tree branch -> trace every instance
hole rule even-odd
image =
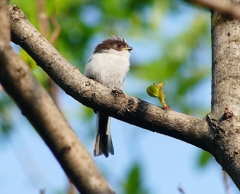
[[[240,69],[239,58],[240,46],[238,41],[240,38],[239,31],[240,20],[230,18],[228,15],[217,12],[212,12],[211,17],[212,52],[212,87],[211,114],[209,115],[215,123],[216,136],[215,141],[216,147],[214,155],[223,168],[231,177],[240,190],[240,143],[240,137],[239,133],[240,119],[239,99],[240,95],[239,80],[240,80],[239,69]],[[239,6],[240,0],[234,0],[235,4]],[[229,0],[225,2],[230,3],[233,1]]]
[[[205,7],[216,10],[220,13],[222,14],[226,14],[233,17],[233,18],[238,19],[236,18],[240,19],[240,6],[238,6],[238,4],[227,1],[211,0],[191,0],[192,2]]]
[[[60,163],[65,172],[66,172],[81,193],[113,193],[108,184],[95,165],[91,158],[66,120],[54,104],[52,100],[45,91],[38,83],[32,75],[28,67],[10,47],[10,24],[8,6],[8,0],[0,0],[0,19],[1,23],[0,34],[0,80],[5,90],[15,101],[23,113],[33,125],[44,140]],[[18,10],[15,6],[11,11]]]
[[[205,119],[200,119],[173,111],[172,110],[166,111],[158,107],[136,98],[125,95],[120,90],[109,89],[98,83],[83,76],[78,69],[65,60],[49,42],[30,24],[23,12],[15,7],[10,7],[12,38],[13,42],[22,46],[30,55],[65,92],[83,104],[106,113],[111,116],[121,120],[149,130],[155,132],[168,135],[192,144],[196,146],[207,150],[208,145],[210,141],[205,141],[212,137]]]

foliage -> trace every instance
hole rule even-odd
[[[167,109],[171,108],[166,104],[165,100],[165,96],[162,89],[163,89],[163,87],[164,83],[161,83],[157,84],[153,83],[152,85],[148,86],[146,90],[149,96],[156,98],[158,98],[160,103],[163,105],[163,109],[167,110]]]
[[[131,168],[128,172],[126,179],[126,181],[124,185],[125,191],[124,193],[127,194],[146,194],[148,193],[146,189],[145,189],[143,185],[144,185],[142,178],[142,169],[139,164],[133,164]]]

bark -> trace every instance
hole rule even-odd
[[[213,50],[212,81],[212,111],[205,118],[201,119],[179,113],[172,110],[166,111],[158,107],[136,98],[125,95],[119,89],[109,89],[83,76],[77,68],[68,63],[44,37],[31,25],[22,11],[15,7],[10,7],[12,40],[23,47],[32,57],[65,92],[83,104],[105,113],[120,120],[130,123],[157,133],[165,134],[189,143],[212,153],[221,166],[232,178],[239,189],[240,187],[240,140],[239,129],[240,124],[239,119],[239,96],[240,88],[238,87],[239,73],[239,64],[238,60],[239,54],[239,33],[239,21],[230,18],[213,11],[212,20],[212,46]]]
[[[240,89],[239,85],[240,81],[240,65],[239,61],[240,47],[240,21],[223,14],[219,14],[217,11],[213,11],[211,19],[212,19],[212,103],[211,101],[212,110],[209,116],[212,128],[215,133],[215,144],[216,148],[213,153],[216,159],[227,173],[228,173],[239,188],[240,188],[240,122],[239,118],[240,112],[239,106],[240,104]]]
[[[0,34],[0,81],[3,86],[5,91],[12,97],[23,113],[33,125],[49,147],[61,165],[64,170],[74,183],[81,193],[113,193],[108,184],[95,165],[93,161],[82,144],[61,113],[56,107],[52,100],[47,93],[34,78],[29,68],[10,47],[10,20],[8,6],[8,1],[4,0],[0,0],[0,19],[1,23]]]

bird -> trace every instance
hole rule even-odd
[[[125,79],[125,77],[129,70],[130,66],[130,52],[133,48],[129,46],[126,40],[120,36],[112,36],[105,39],[97,45],[86,66],[84,75],[88,78],[92,79],[107,87],[111,89],[116,88],[122,89],[121,88]],[[96,111],[95,112],[97,116],[96,138],[95,136],[94,150],[93,152],[94,156],[99,156],[103,154],[107,157],[111,154],[114,155],[114,149],[111,136],[110,129],[110,117],[102,112]]]

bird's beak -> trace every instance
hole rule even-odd
[[[133,47],[127,46],[129,47],[124,48],[124,50],[128,50],[129,51],[133,50]]]

